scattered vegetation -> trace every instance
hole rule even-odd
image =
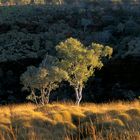
[[[113,57],[110,61],[105,61],[107,69],[96,75],[97,77],[93,78],[89,78],[85,90],[83,90],[83,97],[87,101],[96,101],[100,102],[115,99],[123,99],[132,100],[139,97],[139,67],[137,66],[139,63],[139,54],[140,23],[139,19],[140,11],[139,0],[70,0],[45,0],[46,5],[35,5],[32,3],[39,3],[43,0],[1,0],[2,4],[9,2],[15,2],[15,6],[1,6],[0,9],[0,77],[0,95],[2,98],[0,101],[3,105],[10,102],[21,102],[25,101],[26,94],[30,94],[29,93],[21,91],[20,79],[20,75],[25,71],[28,66],[33,65],[37,67],[47,54],[55,57],[57,52],[55,46],[71,37],[75,38],[81,42],[88,50],[93,41],[98,44],[102,44],[104,46],[111,46],[114,52]],[[68,88],[62,89],[58,88],[57,92],[58,94],[52,99],[61,98],[62,91],[67,94],[66,100],[73,97],[71,96],[73,91]],[[120,84],[121,93],[113,89],[116,83]],[[97,84],[97,89],[91,85]],[[110,77],[105,76],[110,74]],[[92,97],[92,93],[95,92]]]
[[[69,103],[65,104],[56,103],[43,106],[37,106],[32,104],[14,105],[0,107],[0,139],[3,140],[35,140],[39,139],[40,140],[83,140],[81,139],[88,140],[120,140],[140,140],[140,135],[139,131],[140,127],[140,104],[139,100],[134,102],[120,102],[105,104],[101,104],[97,105],[93,104],[83,104],[79,107]]]
[[[23,94],[28,95],[26,98],[37,104],[27,104],[0,106],[0,140],[90,140],[140,140],[140,101],[130,102],[116,102],[100,104],[91,104],[85,103],[80,106],[76,106],[72,103],[58,103],[48,104],[50,99],[50,95],[54,95],[55,101],[57,98],[53,93],[61,94],[68,101],[70,94],[75,91],[77,105],[79,105],[83,95],[89,101],[93,101],[97,95],[103,103],[103,93],[106,99],[110,100],[111,94],[113,94],[113,99],[118,99],[122,97],[123,99],[132,100],[139,97],[140,93],[139,84],[139,61],[140,51],[139,47],[140,41],[140,22],[139,18],[140,12],[140,2],[137,0],[51,0],[0,0],[0,90],[0,104],[6,104],[5,98],[11,102],[17,102],[16,95],[24,101]],[[108,65],[109,69],[115,66],[107,75],[103,82],[102,74],[99,78],[94,78],[98,85],[93,87],[91,81],[95,75],[95,71],[102,68],[104,63]],[[122,73],[125,78],[121,81],[117,74],[112,74],[113,71],[117,71],[116,62],[122,71],[123,66],[126,72]],[[123,65],[130,62],[130,59],[137,69],[127,66]],[[111,57],[113,52],[113,58],[109,64],[106,58]],[[21,83],[24,87],[21,93]],[[113,82],[108,80],[112,76]],[[94,94],[92,87],[96,90]],[[137,77],[133,78],[132,73]],[[106,84],[107,81],[111,82]]]
[[[39,103],[40,103],[44,104],[49,102],[49,100],[50,92],[57,87],[59,87],[58,84],[59,83],[63,80],[67,81],[71,84],[70,85],[74,87],[76,98],[76,103],[78,106],[82,98],[82,92],[84,85],[84,84],[88,79],[88,78],[94,74],[95,69],[99,69],[103,66],[102,57],[106,57],[107,56],[111,57],[113,50],[111,47],[107,46],[99,45],[101,44],[92,43],[90,47],[86,48],[81,42],[73,38],[68,38],[65,42],[61,42],[60,44],[56,46],[56,50],[58,53],[56,57],[50,56],[47,55],[41,64],[39,68],[34,67],[32,66],[28,67],[26,72],[21,75],[21,81],[25,88],[30,89],[31,93],[31,95],[27,97],[37,104],[39,98]],[[40,95],[36,97],[36,90],[40,90]]]
[[[71,4],[58,6],[54,5],[43,5],[45,6],[37,5],[14,6],[10,7],[1,7],[0,21],[0,48],[1,52],[0,57],[0,62],[3,62],[28,58],[43,58],[46,53],[55,55],[55,46],[60,42],[70,37],[76,38],[82,41],[85,45],[89,46],[93,41],[104,44],[110,45],[115,48],[116,57],[125,57],[129,55],[137,55],[138,46],[136,45],[139,39],[139,23],[139,5],[133,1],[112,3],[110,2],[99,0],[99,2],[92,0],[89,7],[88,4],[80,5],[75,5],[75,6]],[[102,4],[106,2],[108,4]]]
[[[60,67],[65,70],[68,74],[69,78],[68,77],[68,81],[73,88],[74,88],[76,97],[76,104],[80,105],[79,104],[82,98],[82,93],[84,85],[91,76],[95,74],[94,73],[95,69],[101,69],[103,65],[102,58],[107,56],[111,57],[113,50],[112,48],[108,46],[104,46],[100,44],[92,43],[89,47],[85,47],[82,43],[75,39],[71,38],[69,40],[68,38],[65,42],[61,42],[56,48],[58,52],[58,58],[59,58],[61,62],[59,63]]]
[[[99,0],[99,2],[95,0],[70,0],[72,1],[68,0],[0,0],[0,5],[3,6],[17,5],[21,5],[34,4],[43,4],[41,5],[46,4],[50,4],[48,5],[52,4],[56,5],[71,4],[82,4],[80,3],[85,4],[91,4],[89,3],[99,4],[101,2],[108,4],[109,3],[116,3],[114,4],[119,3],[125,3],[127,2],[131,4],[132,3],[136,3],[136,5],[138,1],[136,0]]]
[[[63,70],[59,68],[54,65],[48,66],[48,62],[47,64],[47,67],[45,64],[43,68],[43,65],[42,64],[39,68],[37,68],[33,66],[28,67],[26,72],[22,74],[20,79],[21,79],[22,84],[24,85],[24,89],[30,90],[31,92],[31,94],[26,98],[30,100],[31,100],[37,104],[40,103],[44,104],[49,102],[49,99],[51,91],[57,88],[59,83],[63,80],[66,80],[68,77],[67,73]],[[44,62],[43,60],[43,64],[44,64]],[[46,57],[45,60],[46,61]]]

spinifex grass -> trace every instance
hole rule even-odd
[[[140,104],[139,100],[134,102],[122,102],[103,104],[83,104],[79,107],[69,103],[59,104],[61,103],[56,103],[43,106],[36,106],[32,104],[28,104],[5,106],[0,106],[0,140],[59,140],[82,140],[80,139],[89,140],[140,140]]]

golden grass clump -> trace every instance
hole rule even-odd
[[[124,123],[119,119],[113,119],[111,123],[113,123],[115,125],[120,126],[124,126]]]
[[[72,122],[72,118],[71,113],[65,110],[63,111],[61,111],[60,114],[62,115],[63,121],[70,122]]]
[[[56,111],[52,111],[49,115],[50,118],[54,121],[59,122],[63,122],[63,117],[60,113]]]
[[[121,113],[116,117],[118,118],[124,122],[128,123],[126,122],[131,121],[131,118],[129,114],[125,113]]]
[[[16,105],[6,106],[0,107],[0,140],[59,140],[77,140],[84,139],[89,140],[87,139],[104,140],[140,140],[140,103],[137,101],[133,102],[123,102],[103,104],[83,104],[78,107],[73,104],[61,104],[56,103],[43,106],[37,106],[30,104]]]

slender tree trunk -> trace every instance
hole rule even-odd
[[[63,4],[62,3],[62,0],[57,0],[59,1],[59,5]]]
[[[79,86],[75,88],[76,99],[76,103],[79,107],[80,102],[82,99],[82,91],[83,87],[81,86]]]
[[[50,97],[50,90],[48,91],[47,100],[48,102],[46,103],[49,103]]]
[[[42,105],[48,104],[49,103],[50,91],[51,90],[45,90],[44,88],[42,89],[41,90],[41,101]]]
[[[45,104],[48,104],[49,102],[50,91],[46,89],[45,91],[44,89],[44,100]]]
[[[47,94],[46,92],[45,103],[49,104],[47,103],[49,103],[50,92],[49,90]]]
[[[31,89],[31,93],[33,96],[33,98],[36,104],[38,104],[35,93],[34,89]]]
[[[44,105],[45,105],[45,89],[43,87],[41,90],[41,104]]]

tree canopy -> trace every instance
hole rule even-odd
[[[26,72],[22,74],[21,79],[22,83],[26,88],[30,89],[31,93],[28,97],[30,99],[38,103],[38,102],[44,104],[49,102],[49,98],[51,91],[57,88],[59,83],[63,80],[67,79],[68,77],[67,72],[55,66],[43,67],[44,61],[43,61],[39,68],[34,67],[32,66],[28,67]],[[52,58],[52,62],[54,61]],[[38,92],[39,90],[39,94]]]
[[[56,46],[56,49],[57,53],[56,57],[47,55],[46,56],[40,65],[39,68],[37,68],[33,66],[28,67],[26,72],[22,74],[21,79],[23,85],[31,90],[31,94],[29,97],[35,101],[37,104],[38,100],[43,104],[48,103],[49,101],[50,92],[58,87],[58,84],[63,80],[67,80],[70,84],[75,90],[76,98],[76,104],[80,105],[79,104],[82,98],[82,91],[84,87],[85,84],[90,76],[94,75],[95,70],[97,69],[101,69],[103,65],[102,58],[107,56],[110,58],[113,52],[112,48],[108,46],[104,46],[100,44],[94,43],[87,47],[82,44],[81,42],[76,39],[72,38],[70,38],[61,43],[60,41],[60,44]],[[38,97],[36,93],[39,89],[40,93]]]
[[[106,57],[108,56],[110,58],[113,52],[113,50],[112,48],[108,46],[104,46],[100,44],[92,43],[89,47],[85,47],[81,42],[76,39],[72,38],[70,38],[63,42],[61,42],[57,47],[56,45],[56,49],[58,52],[58,56],[60,60],[60,67],[66,71],[67,71],[69,76],[68,80],[71,86],[73,86],[75,90],[77,101],[76,101],[78,105],[82,98],[82,90],[89,77],[93,75],[96,68],[97,69],[101,69],[102,65],[103,67],[102,57]]]

